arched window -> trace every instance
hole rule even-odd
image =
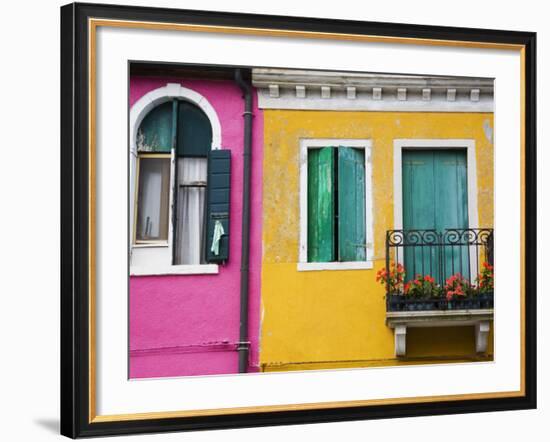
[[[137,179],[134,238],[134,244],[150,245],[172,243],[172,265],[201,264],[206,263],[205,231],[205,211],[207,183],[207,163],[212,144],[212,129],[209,118],[200,108],[187,101],[174,98],[153,108],[143,119],[138,129],[136,138],[137,158]],[[170,221],[172,221],[172,234],[170,235]]]

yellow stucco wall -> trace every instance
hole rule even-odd
[[[412,138],[423,139],[446,138],[475,139],[476,149],[479,223],[484,227],[493,226],[493,145],[490,136],[494,116],[490,113],[424,113],[301,111],[265,110],[264,115],[262,311],[260,362],[263,370],[321,369],[325,368],[471,360],[476,359],[473,327],[409,329],[407,339],[407,358],[397,360],[394,356],[393,331],[385,325],[385,304],[383,287],[375,282],[375,274],[384,264],[384,232],[393,227],[393,140],[397,138]],[[368,139],[372,140],[372,168],[374,235],[374,268],[370,270],[318,271],[299,272],[297,268],[299,244],[299,143],[300,138],[345,138]],[[491,334],[487,358],[491,358],[493,349]]]

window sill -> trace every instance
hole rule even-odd
[[[364,270],[373,268],[373,261],[352,261],[350,262],[327,262],[323,263],[319,262],[301,262],[297,264],[297,271],[312,271],[335,270]]]
[[[219,266],[216,264],[201,264],[199,265],[176,265],[156,268],[150,267],[130,267],[130,276],[144,276],[167,275],[189,275],[212,274],[219,274]]]
[[[169,246],[168,242],[160,242],[156,243],[136,243],[132,245],[132,248],[165,248],[169,247]]]

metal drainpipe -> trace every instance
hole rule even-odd
[[[235,80],[243,92],[243,96],[245,107],[243,115],[244,119],[243,173],[242,229],[241,268],[240,291],[240,320],[239,341],[237,346],[239,361],[239,373],[246,373],[248,368],[249,349],[250,345],[248,334],[248,314],[249,292],[249,253],[250,249],[249,245],[250,225],[250,171],[252,136],[252,86],[246,81],[243,78],[241,69],[235,69]]]

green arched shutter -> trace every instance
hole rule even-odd
[[[172,125],[173,105],[171,100],[156,107],[145,116],[139,127],[137,137],[137,147],[139,152],[161,152],[170,153],[172,146]]]
[[[210,151],[212,146],[212,129],[209,119],[203,111],[195,105],[186,101],[180,100],[178,106],[177,149],[177,155],[181,157],[206,157]]]

